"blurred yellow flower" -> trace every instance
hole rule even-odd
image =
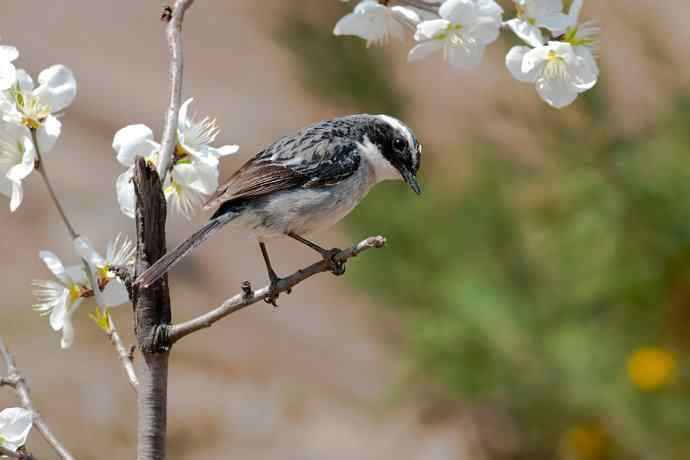
[[[643,391],[648,391],[657,389],[665,385],[671,381],[675,375],[677,366],[676,359],[673,353],[663,348],[658,348],[646,347],[637,350],[631,354],[627,361],[627,371],[631,382]]]
[[[563,458],[567,459],[590,460],[599,460],[605,458],[610,444],[610,440],[608,431],[604,425],[598,422],[590,422],[576,425],[571,429],[564,433],[561,443]]]

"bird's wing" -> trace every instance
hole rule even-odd
[[[306,137],[302,136],[283,138],[242,166],[204,205],[204,209],[211,209],[226,201],[250,198],[295,188],[323,187],[333,185],[347,178],[356,172],[359,167],[361,160],[357,144],[351,141],[313,136]]]

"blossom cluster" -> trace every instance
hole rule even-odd
[[[61,348],[70,348],[74,340],[73,318],[85,298],[96,298],[100,308],[107,313],[108,309],[129,302],[129,296],[125,284],[115,273],[119,270],[130,270],[134,264],[135,246],[129,239],[118,235],[116,239],[108,244],[105,257],[101,256],[84,237],[78,237],[73,242],[74,250],[84,263],[66,267],[56,255],[49,251],[40,251],[39,256],[56,280],[37,280],[33,281],[35,302],[33,306],[35,310],[49,318],[50,326],[56,331],[62,331]]]
[[[189,219],[198,207],[219,187],[219,158],[236,153],[240,148],[236,145],[227,145],[219,147],[211,146],[219,132],[216,121],[207,117],[200,119],[190,113],[191,97],[183,103],[179,111],[176,141],[171,170],[171,174],[166,175],[164,186],[166,199],[172,211]],[[117,196],[122,212],[129,217],[134,217],[136,200],[132,181],[136,156],[141,156],[154,166],[158,166],[161,145],[155,141],[153,132],[148,126],[141,124],[125,126],[115,134],[112,145],[117,155],[117,160],[128,169],[117,179]]]
[[[554,108],[563,108],[573,103],[578,95],[594,87],[598,79],[599,69],[595,58],[597,54],[599,27],[593,22],[579,23],[583,0],[574,0],[565,14],[562,0],[514,0],[516,17],[503,22],[503,8],[493,0],[445,0],[441,2],[428,0],[398,1],[403,5],[392,5],[393,0],[362,0],[356,6],[353,12],[342,18],[334,28],[334,35],[353,35],[365,39],[368,45],[387,42],[392,38],[403,40],[405,27],[414,30],[415,46],[409,51],[408,60],[414,62],[440,52],[453,70],[476,70],[481,64],[487,46],[496,41],[502,28],[510,28],[526,45],[513,47],[506,56],[506,67],[516,80],[534,85],[540,97]]]
[[[40,72],[36,84],[26,70],[16,68],[14,64],[20,52],[13,46],[0,46],[0,194],[10,197],[10,211],[15,212],[22,203],[24,198],[22,183],[34,170],[41,156],[51,151],[61,133],[61,124],[58,117],[74,100],[78,88],[71,70],[63,65],[54,65]]]

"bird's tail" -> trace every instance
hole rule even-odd
[[[203,227],[182,243],[176,248],[166,254],[135,279],[135,285],[139,285],[143,287],[148,287],[157,281],[180,261],[206,240],[232,220],[239,215],[235,212],[227,212],[212,219]]]

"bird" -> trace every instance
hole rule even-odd
[[[204,206],[206,210],[216,209],[208,223],[174,249],[158,260],[135,280],[135,285],[149,287],[197,247],[228,224],[242,228],[256,236],[266,267],[270,283],[269,294],[265,300],[275,305],[280,278],[273,269],[265,241],[277,238],[289,237],[317,251],[329,264],[333,274],[342,274],[345,268],[334,259],[337,249],[327,250],[305,237],[334,226],[359,204],[373,186],[385,180],[403,180],[416,194],[421,195],[421,188],[417,176],[421,165],[422,147],[412,130],[402,121],[387,115],[357,114],[321,121],[306,127],[294,134],[282,137],[241,166],[208,200]]]

